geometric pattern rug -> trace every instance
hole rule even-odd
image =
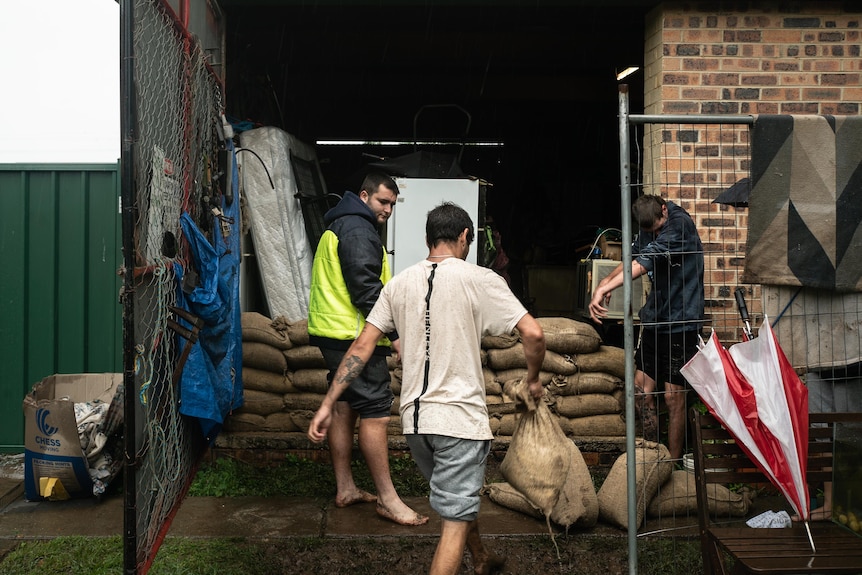
[[[803,115],[757,115],[751,131],[751,164],[752,184],[749,206],[748,241],[742,282],[747,283],[802,286],[841,291],[862,291],[862,116]]]

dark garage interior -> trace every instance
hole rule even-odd
[[[369,163],[424,150],[453,155],[464,173],[490,182],[485,213],[495,222],[510,261],[509,274],[514,292],[524,296],[524,267],[535,264],[570,266],[586,256],[599,228],[620,226],[617,71],[631,65],[643,66],[645,15],[655,3],[647,0],[552,2],[531,1],[417,2],[382,0],[372,3],[301,1],[293,2],[224,0],[222,4],[227,31],[226,86],[228,115],[236,122],[279,127],[309,144],[324,140],[359,141],[363,144],[316,146],[328,192],[356,191]],[[643,113],[643,71],[628,77],[631,113]],[[398,147],[374,142],[404,142]],[[433,146],[418,143],[428,141],[446,143]]]

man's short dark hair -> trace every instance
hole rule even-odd
[[[364,191],[370,196],[374,195],[379,189],[380,185],[392,191],[396,196],[400,193],[396,183],[391,177],[381,172],[371,172],[366,175],[359,192]]]
[[[662,209],[666,204],[665,200],[658,195],[652,194],[645,194],[638,197],[632,205],[632,212],[634,217],[640,228],[648,230],[653,228],[656,223],[662,216]]]
[[[428,212],[426,223],[426,241],[429,247],[433,247],[442,242],[456,242],[464,229],[468,229],[467,238],[468,245],[472,243],[474,236],[474,229],[472,220],[466,210],[451,202],[444,202]]]

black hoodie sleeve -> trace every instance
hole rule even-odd
[[[382,272],[383,245],[379,235],[376,230],[365,222],[361,221],[339,235],[338,252],[344,279],[353,304],[366,318],[379,297],[383,286],[380,276]],[[389,340],[398,339],[397,334],[388,334]]]

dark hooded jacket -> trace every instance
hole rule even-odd
[[[656,234],[640,231],[633,245],[633,252],[638,262],[647,270],[652,285],[646,301],[639,313],[640,320],[645,325],[653,324],[658,332],[700,331],[704,314],[704,268],[703,247],[692,218],[684,209],[668,200],[668,214],[666,222]]]
[[[323,215],[327,228],[319,242],[313,263],[309,307],[308,329],[310,344],[331,349],[346,350],[364,327],[366,317],[376,302],[384,283],[391,277],[388,260],[372,210],[354,192],[346,192],[338,204]],[[390,340],[382,340],[376,353],[389,353]]]

